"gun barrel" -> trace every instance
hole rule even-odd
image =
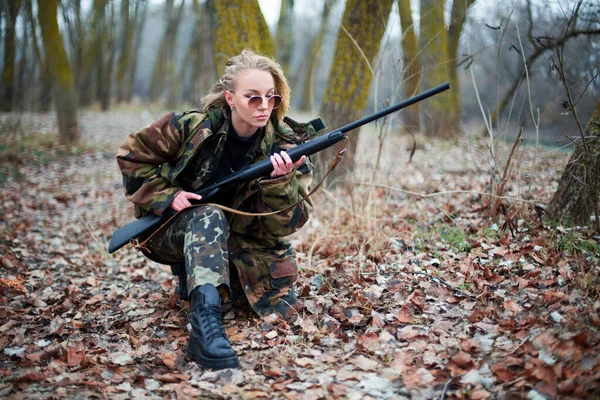
[[[406,107],[416,103],[449,89],[451,85],[447,82],[427,90],[407,99],[390,106],[370,115],[346,125],[338,129],[341,133],[346,133],[361,126]]]

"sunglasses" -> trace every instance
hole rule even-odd
[[[266,100],[269,108],[277,109],[281,105],[282,101],[282,97],[278,95],[269,95],[265,96],[251,95],[252,96],[238,94],[230,90],[230,93],[246,98],[247,100],[248,107],[253,109],[257,108],[262,105],[264,99]]]

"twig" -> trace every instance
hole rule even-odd
[[[522,132],[524,131],[522,126],[512,146],[505,164],[502,176],[500,182],[496,187],[496,195],[501,195],[504,191],[505,188],[508,181],[509,172],[511,167],[515,151],[518,145],[521,141]],[[497,216],[497,209],[499,205],[500,199],[496,197],[491,210],[493,216]]]
[[[368,182],[354,182],[355,184],[360,185],[378,187],[386,189],[393,191],[401,192],[421,198],[428,198],[442,195],[453,194],[475,194],[503,200],[509,200],[518,201],[526,203],[537,203],[540,201],[532,200],[528,200],[507,196],[502,196],[494,195],[490,193],[476,191],[466,190],[454,190],[430,193],[420,193],[407,190],[383,184],[372,183]]]
[[[440,283],[452,290],[460,294],[465,297],[472,298],[470,299],[475,299],[476,297],[461,290],[451,285],[442,279],[438,278],[426,273],[418,271],[401,271],[417,275],[423,275],[428,277],[434,281],[435,282]]]
[[[506,355],[510,355],[514,353],[529,339],[529,335],[528,335],[520,342],[518,346],[509,353]]]
[[[374,396],[369,392],[363,389],[345,382],[341,381],[338,380],[334,378],[332,382],[335,383],[340,384],[359,391],[370,396],[376,397],[378,396]]]
[[[383,275],[401,273],[406,273],[416,275],[422,275],[426,276],[430,278],[435,282],[443,285],[465,297],[471,298],[472,299],[476,299],[476,297],[461,290],[453,286],[442,279],[423,272],[417,271],[396,270],[398,271],[382,272],[367,272],[361,273],[361,276],[372,275]]]
[[[451,378],[447,380],[445,384],[442,392],[440,398],[440,400],[443,400],[444,398],[449,385],[453,379],[454,378]]]

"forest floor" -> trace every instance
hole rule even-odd
[[[290,238],[297,251],[300,273],[296,288],[303,308],[294,324],[277,319],[225,314],[225,328],[242,364],[239,370],[207,371],[185,357],[189,305],[174,294],[177,283],[168,266],[152,263],[129,246],[111,255],[105,250],[113,230],[131,220],[131,207],[124,198],[114,152],[125,135],[159,117],[160,113],[129,111],[103,113],[90,111],[80,114],[85,148],[68,148],[54,144],[56,124],[51,114],[0,115],[0,399],[100,398],[325,399],[503,399],[598,398],[600,394],[600,239],[588,228],[550,224],[541,211],[553,194],[569,153],[519,146],[513,157],[497,218],[490,215],[490,166],[495,160],[498,173],[502,175],[511,144],[495,143],[493,158],[486,142],[468,135],[452,141],[422,140],[409,164],[410,139],[389,132],[380,153],[378,174],[373,173],[379,149],[376,130],[360,133],[358,171],[345,190],[322,190],[314,195],[315,210],[307,226]]]

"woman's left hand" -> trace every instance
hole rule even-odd
[[[295,162],[293,162],[288,154],[284,150],[280,153],[276,153],[270,157],[274,169],[270,176],[271,178],[275,178],[281,176],[286,175],[296,169],[305,162],[306,158],[304,155],[299,159]]]

